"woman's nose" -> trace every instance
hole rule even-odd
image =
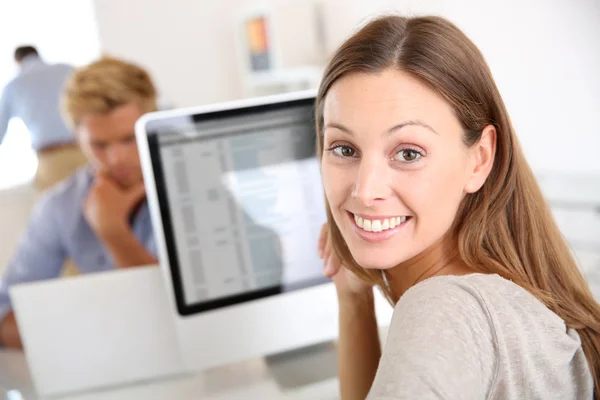
[[[357,176],[353,193],[353,197],[360,201],[364,206],[368,207],[372,206],[378,201],[385,200],[390,196],[391,190],[389,183],[389,167],[388,163],[381,160],[361,160]]]

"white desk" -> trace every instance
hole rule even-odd
[[[205,399],[216,400],[241,400],[264,399],[273,400],[284,399],[293,400],[338,399],[338,379],[330,379],[297,388],[285,390],[280,388],[270,374],[265,362],[261,359],[250,361],[193,375],[186,375],[158,381],[143,382],[139,384],[65,396],[53,399],[60,400],[160,400],[168,399],[189,400]],[[15,400],[27,400],[38,399],[34,391],[25,358],[23,352],[11,350],[0,350],[0,388],[4,390],[17,389],[24,397],[14,396]],[[4,400],[5,395],[0,389],[0,399]],[[7,400],[14,400],[10,396]]]
[[[258,359],[224,368],[216,369],[205,373],[178,377],[167,380],[146,382],[133,386],[128,386],[61,397],[59,400],[137,400],[172,399],[183,400],[192,399],[233,400],[242,399],[246,400],[259,399],[275,400],[280,399],[321,399],[325,400],[337,398],[337,379],[331,379],[291,390],[284,390],[279,387],[262,359]],[[550,175],[540,177],[540,182],[552,205],[559,226],[573,247],[576,255],[596,297],[600,300],[600,211],[600,177],[565,178],[561,179]],[[24,354],[18,351],[0,350],[0,400],[3,400],[3,389],[17,389],[26,400],[36,399]],[[14,400],[22,400],[15,395]]]

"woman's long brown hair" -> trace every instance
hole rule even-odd
[[[447,101],[452,107],[464,130],[465,146],[472,146],[480,139],[483,128],[490,124],[496,127],[497,137],[495,161],[488,179],[480,190],[465,197],[456,216],[452,230],[458,241],[460,258],[476,272],[497,274],[512,281],[530,292],[565,321],[567,326],[577,330],[594,379],[594,399],[600,400],[600,306],[594,299],[554,219],[520,147],[503,101],[484,58],[476,46],[452,23],[440,17],[416,17],[384,16],[369,23],[340,46],[327,67],[319,89],[316,107],[319,159],[323,151],[323,107],[326,95],[333,84],[343,76],[356,73],[377,73],[389,68],[396,68],[411,74]],[[327,203],[328,220],[335,251],[347,266],[361,278],[379,286],[391,302],[398,301],[384,284],[379,271],[363,269],[353,259],[333,219]]]

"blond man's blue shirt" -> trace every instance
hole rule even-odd
[[[16,252],[6,269],[4,275],[0,280],[0,322],[12,308],[8,292],[10,285],[59,277],[64,262],[69,258],[77,265],[81,273],[91,273],[114,269],[115,265],[110,255],[92,229],[83,215],[82,205],[93,183],[94,175],[89,166],[79,170],[69,178],[45,194],[34,210],[25,233],[21,239]],[[131,227],[135,236],[151,254],[156,255],[156,250],[148,206],[145,200],[131,220]]]

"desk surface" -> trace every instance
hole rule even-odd
[[[329,379],[292,389],[281,389],[271,375],[263,359],[257,359],[231,366],[215,369],[204,373],[192,374],[120,387],[59,397],[57,400],[120,400],[125,399],[162,400],[166,399],[195,400],[199,398],[215,400],[267,399],[271,400],[284,399],[292,400],[317,399],[329,400],[338,398],[337,379]],[[9,400],[27,400],[38,399],[34,391],[25,356],[22,352],[11,350],[0,350],[0,395],[5,395],[2,391],[15,390],[13,397],[8,397]]]

